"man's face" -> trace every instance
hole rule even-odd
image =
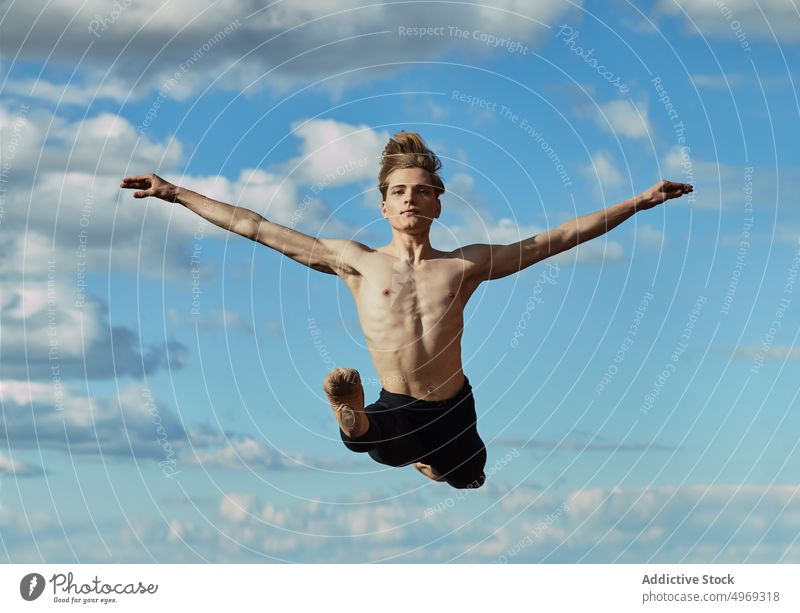
[[[385,199],[381,203],[382,214],[396,230],[407,233],[416,234],[427,233],[434,219],[440,217],[441,207],[430,173],[422,168],[408,168],[394,170],[387,178],[388,186]]]

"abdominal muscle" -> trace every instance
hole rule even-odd
[[[387,391],[407,395],[422,400],[444,400],[453,397],[463,387],[464,381],[461,360],[460,333],[448,342],[435,343],[427,342],[423,339],[414,341],[412,337],[397,332],[392,340],[384,338],[378,340],[367,337],[367,341],[375,368],[378,373],[383,388]],[[379,347],[398,346],[392,341],[399,341],[401,346],[403,339],[412,340],[407,344],[391,351]]]
[[[444,262],[438,266],[429,264],[402,275],[374,275],[361,281],[355,295],[361,324],[373,362],[383,387],[387,391],[411,396],[421,400],[444,400],[455,396],[464,383],[461,359],[461,338],[463,330],[463,310],[465,301],[462,269],[458,267],[458,274],[453,274],[454,262]]]

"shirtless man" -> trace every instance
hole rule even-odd
[[[483,485],[486,450],[477,432],[475,407],[470,385],[462,370],[461,345],[464,306],[480,283],[509,275],[606,233],[636,213],[692,191],[692,185],[662,181],[641,194],[600,211],[570,220],[551,230],[509,245],[472,244],[447,253],[431,246],[429,236],[432,221],[440,216],[444,185],[438,174],[441,162],[416,133],[399,131],[388,143],[382,157],[379,177],[380,211],[392,228],[392,242],[375,250],[356,241],[313,237],[269,221],[255,212],[216,201],[167,182],[154,174],[124,178],[120,187],[135,189],[134,198],[156,197],[182,205],[216,225],[263,244],[317,271],[338,275],[352,292],[371,357],[382,384],[379,401],[365,408],[363,390],[357,370],[337,368],[323,382],[346,446],[353,451],[366,452],[376,461],[392,466],[414,465],[423,475],[458,488],[474,488]]]

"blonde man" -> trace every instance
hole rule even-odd
[[[216,225],[266,245],[311,268],[341,277],[356,301],[360,322],[374,365],[383,385],[378,401],[365,407],[360,377],[355,369],[337,368],[323,382],[345,445],[355,452],[367,452],[377,462],[392,466],[412,465],[427,477],[462,489],[482,486],[487,451],[477,432],[475,407],[471,386],[462,369],[461,346],[464,306],[480,283],[513,274],[547,258],[606,233],[636,213],[692,191],[692,185],[662,181],[641,194],[600,211],[573,219],[551,230],[509,245],[475,244],[444,252],[431,246],[429,234],[433,220],[440,216],[444,184],[439,175],[440,161],[417,133],[400,131],[391,139],[383,151],[379,181],[381,214],[391,226],[392,241],[375,249],[355,241],[313,237],[269,221],[255,212],[216,201],[167,182],[154,174],[124,178],[120,187],[135,189],[134,198],[156,197],[182,205]]]

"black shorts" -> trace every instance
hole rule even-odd
[[[454,397],[443,401],[422,401],[406,395],[389,392],[382,388],[378,402],[364,407],[371,426],[366,434],[358,439],[352,439],[339,429],[342,440],[347,448],[356,452],[367,452],[377,462],[391,466],[403,466],[416,462],[421,462],[430,465],[452,486],[458,488],[477,488],[483,484],[485,477],[483,471],[487,456],[484,444],[477,432],[476,423],[477,419],[471,385],[465,376],[463,387]]]

